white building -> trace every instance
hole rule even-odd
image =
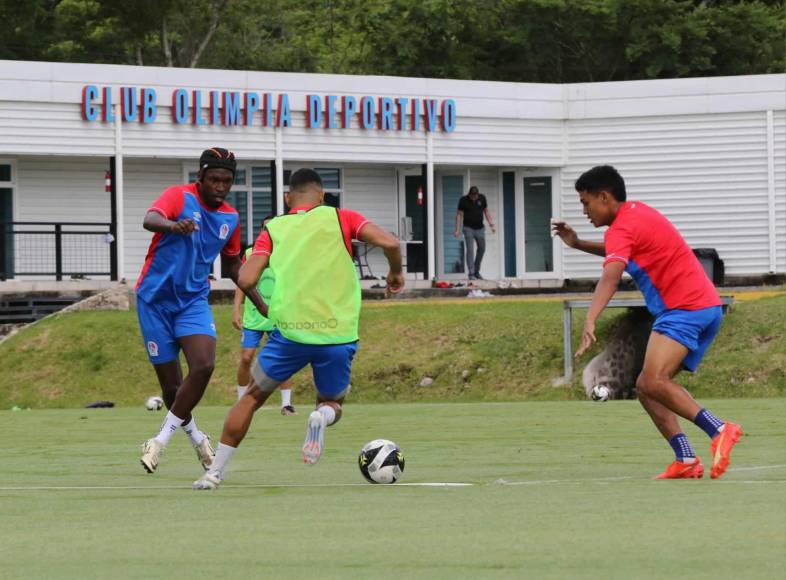
[[[263,216],[282,206],[289,173],[298,167],[317,167],[336,203],[356,210],[403,239],[409,278],[421,280],[463,278],[462,242],[453,237],[457,200],[474,184],[486,195],[498,233],[487,232],[487,250],[481,273],[486,279],[510,279],[514,285],[560,285],[564,279],[598,278],[600,259],[568,249],[549,235],[549,218],[561,215],[584,237],[601,237],[583,217],[572,183],[580,173],[596,164],[614,164],[626,179],[629,198],[645,201],[669,216],[692,247],[716,248],[731,278],[786,272],[786,76],[775,75],[559,85],[28,62],[0,61],[0,225],[0,273],[16,280],[79,276],[98,278],[109,276],[112,250],[116,250],[116,276],[133,280],[138,276],[151,236],[141,226],[145,210],[166,186],[187,182],[204,147],[223,146],[235,151],[240,169],[230,202],[242,213],[244,242],[253,242]],[[116,227],[112,225],[111,194],[105,190],[105,176],[111,162],[115,168]],[[373,250],[367,255],[374,275],[386,273],[383,254]],[[112,231],[116,240],[110,246],[104,233]],[[103,223],[68,227],[67,222]],[[52,234],[58,222],[62,236]]]

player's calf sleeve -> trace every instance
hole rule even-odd
[[[326,425],[331,425],[336,423],[340,419],[341,413],[341,406],[334,403],[320,403],[317,409],[326,419]],[[337,409],[332,405],[337,405],[339,409]]]

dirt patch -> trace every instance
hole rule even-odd
[[[375,381],[400,380],[408,378],[415,368],[410,365],[406,364],[398,364],[391,367],[385,367],[371,373],[370,378]]]
[[[767,346],[777,337],[765,335],[763,336],[756,336],[752,337],[751,342],[753,347],[760,350],[765,350],[769,347]]]

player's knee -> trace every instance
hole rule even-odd
[[[212,376],[215,366],[214,361],[206,360],[204,361],[196,361],[189,369],[189,373],[195,378],[207,381]]]
[[[639,375],[636,381],[636,389],[639,397],[645,396],[644,397],[653,395],[660,391],[664,385],[668,381],[668,377],[655,372],[643,370]]]
[[[244,368],[249,369],[254,359],[254,353],[252,352],[248,353],[244,352],[241,355],[240,363]]]

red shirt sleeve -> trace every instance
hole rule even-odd
[[[361,214],[355,211],[347,209],[340,209],[339,212],[342,228],[347,236],[355,240],[359,239],[360,233],[365,226],[371,222]]]
[[[604,262],[604,266],[615,261],[623,262],[627,266],[633,251],[634,239],[633,230],[629,224],[624,222],[618,224],[616,223],[606,231],[604,238],[606,255]]]
[[[263,229],[259,235],[256,240],[253,248],[252,255],[270,255],[272,252],[272,241],[268,232]]]
[[[176,186],[166,189],[153,203],[148,209],[148,211],[154,211],[162,215],[169,220],[176,221],[181,214],[183,210],[185,199],[183,190],[183,186]]]
[[[239,255],[241,251],[241,239],[240,224],[238,223],[223,248],[221,252],[222,255],[231,257]]]

